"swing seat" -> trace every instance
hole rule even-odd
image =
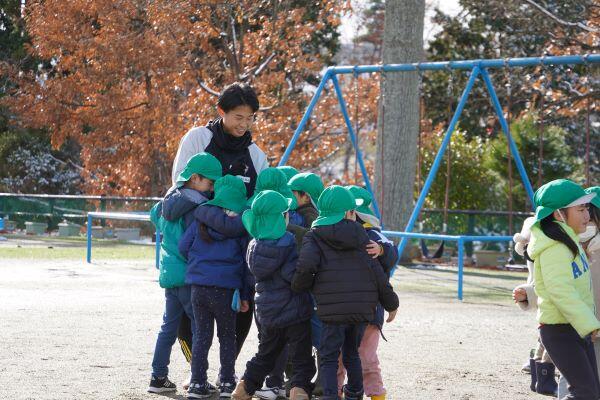
[[[443,240],[440,245],[433,255],[430,255],[429,250],[426,244],[424,239],[421,239],[420,242],[421,251],[424,258],[429,260],[434,259],[438,259],[442,257],[443,256],[445,243]]]

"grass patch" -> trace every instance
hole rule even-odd
[[[49,260],[64,259],[85,260],[87,247],[85,237],[62,238],[45,236],[29,236],[7,235],[8,241],[0,245],[0,259],[30,259]],[[144,259],[153,260],[155,256],[155,249],[154,245],[128,243],[112,240],[92,239],[92,260],[106,259],[110,260],[119,259]]]

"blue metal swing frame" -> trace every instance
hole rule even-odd
[[[600,64],[600,54],[589,54],[587,55],[552,56],[521,58],[493,59],[395,64],[348,66],[339,66],[327,68],[279,163],[280,166],[286,164],[319,99],[328,82],[332,83],[356,156],[367,189],[373,194],[372,187],[356,137],[337,76],[347,74],[423,71],[446,70],[461,70],[468,71],[470,75],[456,108],[415,206],[403,232],[385,231],[388,236],[402,238],[397,249],[401,255],[410,239],[423,239],[456,241],[458,245],[458,281],[457,296],[459,300],[463,300],[464,243],[469,242],[488,242],[511,241],[511,236],[463,236],[415,233],[413,229],[443,158],[453,133],[477,78],[481,77],[489,94],[495,111],[508,142],[518,171],[532,206],[534,192],[506,120],[503,114],[501,105],[488,71],[494,69],[536,66]],[[375,196],[373,196],[373,207],[377,217],[381,215]]]

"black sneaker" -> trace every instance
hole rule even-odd
[[[189,387],[187,396],[188,398],[197,399],[210,398],[217,390],[215,387],[207,382],[203,384],[200,384],[196,382],[192,382]]]
[[[220,394],[220,398],[231,398],[233,392],[235,388],[235,384],[231,383],[222,383],[219,387]]]
[[[158,393],[173,392],[177,390],[176,385],[169,380],[168,377],[158,377],[152,376],[150,384],[148,388],[148,392],[153,393]]]

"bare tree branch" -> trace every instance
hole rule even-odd
[[[213,89],[209,87],[202,81],[197,77],[197,80],[199,85],[203,90],[212,95],[216,97],[220,96],[220,93]]]
[[[553,14],[545,8],[538,4],[532,0],[522,0],[525,2],[536,8],[541,12],[554,20],[560,24],[571,27],[576,27],[584,30],[590,32],[596,33],[600,32],[599,30],[592,28],[581,22],[572,22],[566,21],[560,18]]]

